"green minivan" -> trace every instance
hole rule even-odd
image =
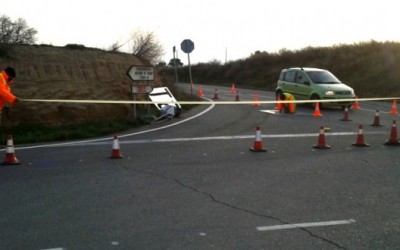
[[[353,104],[355,101],[335,101],[339,99],[352,99],[356,98],[353,88],[350,87],[343,83],[330,72],[324,69],[300,67],[283,69],[280,74],[276,90],[276,96],[278,97],[282,92],[292,94],[296,100],[332,100],[332,102],[324,102],[319,105],[329,105],[340,106],[344,108]]]

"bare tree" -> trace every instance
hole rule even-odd
[[[109,46],[106,50],[114,52],[119,52],[122,46],[124,46],[124,44],[120,43],[122,42],[117,41],[116,42]]]
[[[8,17],[3,14],[0,18],[0,43],[11,44],[34,44],[36,40],[35,36],[38,32],[33,28],[28,27],[27,23],[24,19],[20,18],[14,22]]]
[[[131,48],[132,54],[142,59],[148,60],[155,65],[161,58],[165,53],[163,48],[156,36],[153,32],[145,32],[138,30],[132,33],[130,42],[131,44]]]

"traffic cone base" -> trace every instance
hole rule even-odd
[[[398,141],[394,141],[388,140],[388,141],[384,143],[384,145],[391,146],[400,146],[400,142]]]
[[[365,147],[370,145],[366,143],[365,142],[363,134],[363,127],[360,123],[359,128],[359,129],[356,142],[352,143],[353,146]]]
[[[123,158],[122,153],[120,149],[119,143],[118,141],[118,137],[115,135],[113,139],[112,150],[110,158],[113,159],[119,159]]]
[[[6,154],[5,159],[2,164],[5,165],[19,165],[20,163],[20,162],[16,157],[13,142],[12,136],[10,135],[8,135],[7,139]]]
[[[330,146],[326,144],[325,134],[324,132],[324,128],[322,125],[320,128],[319,136],[317,144],[313,146],[314,148],[321,149],[329,149],[330,147]]]
[[[250,148],[250,151],[255,152],[266,152],[267,150],[263,148],[263,146],[261,138],[261,131],[259,126],[257,126],[256,129],[255,141],[253,145],[254,146]]]

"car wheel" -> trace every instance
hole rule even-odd
[[[310,100],[317,101],[315,100],[320,100],[321,98],[317,95],[312,95],[310,99]],[[316,102],[312,102],[314,103],[311,103],[311,105],[314,109],[316,105]],[[322,103],[319,103],[319,108],[322,108]]]

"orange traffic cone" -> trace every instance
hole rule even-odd
[[[6,154],[4,162],[3,160],[3,165],[16,165],[20,164],[19,160],[16,157],[13,142],[12,136],[10,135],[8,135],[7,139]]]
[[[390,136],[391,137],[387,140],[388,141],[384,143],[384,145],[395,146],[400,146],[400,143],[398,139],[397,134],[396,122],[397,121],[393,120]]]
[[[277,102],[275,107],[275,111],[276,110],[280,111],[282,108],[282,103],[279,101],[281,101],[280,97],[277,97]]]
[[[360,107],[358,103],[358,98],[356,95],[355,100],[355,101],[352,106],[353,109],[360,109]]]
[[[358,146],[369,146],[369,144],[365,143],[364,138],[363,132],[363,128],[362,124],[359,124],[358,133],[356,142],[355,142],[351,145]]]
[[[339,120],[343,121],[351,121],[351,119],[349,119],[349,111],[347,105],[344,110],[344,115],[342,119]]]
[[[259,98],[259,94],[256,92],[253,96],[253,102],[252,106],[258,107],[259,105],[260,107]]]
[[[384,125],[380,124],[380,119],[379,110],[376,110],[376,111],[373,123],[369,126],[382,126]]]
[[[215,89],[214,96],[213,100],[214,98],[215,100],[220,98],[218,96],[218,91],[219,90]]]
[[[317,145],[315,145],[312,147],[319,149],[329,149],[330,147],[330,146],[326,144],[325,134],[324,131],[324,127],[322,126],[321,125],[320,129],[318,141]]]
[[[117,135],[114,135],[112,147],[111,157],[109,158],[115,159],[119,159],[123,158],[122,153],[120,149],[119,143]]]
[[[259,126],[257,126],[256,129],[255,137],[255,141],[253,145],[254,146],[250,148],[250,151],[255,152],[266,152],[266,148],[265,150],[263,147],[261,136],[261,131]]]
[[[321,111],[320,113],[319,102],[316,102],[315,105],[315,110],[313,114],[314,117],[317,117],[322,116]]]
[[[202,88],[203,87],[199,86],[198,91],[198,95],[199,97],[203,97],[203,93]]]
[[[235,84],[236,83],[232,83],[231,92],[233,94],[235,94],[236,93]]]
[[[396,102],[395,98],[392,103],[392,105],[391,109],[390,114],[394,115],[398,114]]]

